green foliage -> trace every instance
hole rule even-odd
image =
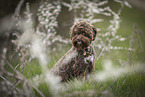
[[[49,87],[50,87],[49,84],[45,83],[41,83],[38,88],[46,97],[52,97],[52,93],[50,92],[52,92]],[[35,89],[34,92],[37,97],[41,97],[41,96]]]
[[[145,88],[144,90],[145,85],[144,80],[145,82],[145,74],[143,73],[136,73],[132,75],[127,75],[124,77],[120,78],[114,82],[114,83],[111,87],[113,94],[118,97],[142,97],[145,93]]]
[[[36,76],[36,75],[40,75],[42,73],[40,64],[39,64],[38,60],[34,60],[34,61],[29,62],[31,63],[27,63],[25,68],[23,72],[23,75],[27,78],[29,79]]]
[[[95,67],[94,71],[100,71],[104,68],[102,66],[103,62],[102,64],[102,59],[101,57],[98,61],[96,58],[95,63]]]
[[[101,97],[101,95],[106,96],[112,94],[116,97],[140,97],[145,94],[145,88],[144,90],[145,85],[144,80],[145,82],[145,76],[144,72],[138,72],[140,73],[135,73],[131,75],[128,74],[118,79],[113,80],[109,80],[102,82],[92,81],[92,79],[86,79],[84,78],[80,80],[76,79],[68,81],[70,82],[64,83],[65,91],[61,91],[60,96],[73,96],[78,97],[83,96],[87,97],[90,95],[94,97]],[[30,63],[26,65],[26,67],[24,71],[24,75],[28,78],[31,78],[36,76],[37,75],[42,73],[40,68],[41,68],[38,62],[33,62],[35,63]],[[49,84],[47,83],[41,83],[40,85],[39,83],[38,89],[47,97],[52,97],[54,91],[51,90]],[[102,67],[103,62],[101,57],[98,61],[96,59],[95,66],[95,72],[102,71],[103,68]],[[37,97],[41,97],[41,96],[38,92],[34,90],[34,94],[35,93]],[[56,63],[58,61],[54,59],[51,64],[51,65],[55,65],[52,63]],[[92,92],[92,94],[87,93],[90,92]],[[105,91],[110,91],[106,93]],[[107,94],[104,94],[105,93]]]

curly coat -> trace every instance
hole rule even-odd
[[[91,44],[93,40],[94,42],[97,32],[96,28],[95,28],[90,24],[86,22],[82,21],[81,22],[75,23],[72,27],[70,31],[70,35],[72,42],[72,48],[58,61],[50,71],[52,73],[61,77],[62,79],[62,81],[66,81],[76,77],[82,77],[89,74],[93,71],[94,67],[95,56],[95,52],[93,46]]]

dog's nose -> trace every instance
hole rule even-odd
[[[80,41],[80,38],[77,38],[78,41]]]
[[[80,38],[77,38],[77,44],[81,44],[82,43]]]
[[[76,43],[80,44],[83,42],[79,41]]]

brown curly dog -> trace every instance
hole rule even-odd
[[[62,82],[65,81],[66,81],[72,78],[78,77],[82,77],[89,74],[93,71],[94,67],[95,56],[95,52],[94,49],[91,44],[95,39],[97,32],[96,28],[95,28],[90,24],[86,22],[82,21],[81,22],[75,23],[72,27],[70,31],[70,35],[72,42],[72,48],[58,61],[50,71],[52,73],[61,77],[62,78]]]

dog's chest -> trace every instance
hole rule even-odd
[[[88,64],[89,63],[91,62],[92,64],[94,60],[94,55],[90,55],[90,56],[84,58],[84,63]]]
[[[86,49],[83,55],[84,55],[84,59],[83,57],[84,63],[86,63],[87,64],[91,62],[92,64],[93,62],[95,57],[91,48],[90,47]]]
[[[94,62],[95,56],[93,51],[91,47],[86,48],[84,51],[79,52],[78,50],[77,53],[77,54],[75,58],[73,58],[75,59],[71,61],[74,61],[73,64],[79,66],[92,65]]]
[[[94,62],[95,56],[92,48],[88,47],[87,49],[84,50],[86,51],[80,52],[77,51],[77,53],[76,57],[73,58],[69,64],[68,64],[70,68],[67,69],[67,72],[73,76],[77,76],[82,74],[92,72],[94,66]]]

